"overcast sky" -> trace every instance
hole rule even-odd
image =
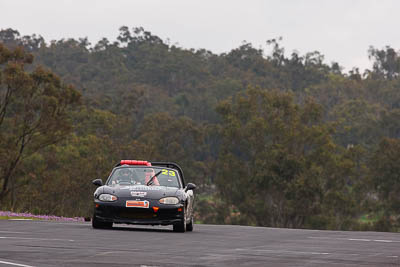
[[[92,45],[104,36],[113,41],[117,37],[119,27],[125,25],[130,27],[141,26],[164,39],[169,38],[172,43],[176,43],[185,48],[204,48],[216,53],[228,52],[241,45],[244,40],[252,43],[255,47],[267,49],[266,40],[281,36],[287,54],[295,50],[302,54],[316,50],[324,54],[326,63],[337,61],[348,70],[355,66],[362,70],[370,67],[367,52],[370,45],[380,48],[389,45],[396,49],[400,49],[400,0],[283,0],[279,1],[259,0],[93,0],[0,0],[0,29],[11,28],[18,30],[22,35],[40,34],[48,41],[54,39],[88,37]]]

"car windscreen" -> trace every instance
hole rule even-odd
[[[160,186],[175,187],[180,188],[180,184],[181,185],[177,171],[171,169],[159,167],[152,167],[130,166],[120,166],[122,167],[115,168],[112,173],[108,180],[107,185],[111,186],[122,185],[147,185],[153,176],[157,176],[152,179],[149,185],[154,186]]]

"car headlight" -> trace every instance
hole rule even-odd
[[[102,194],[99,196],[99,200],[107,202],[112,202],[117,200],[118,198],[116,196],[109,194]]]
[[[175,197],[166,197],[161,199],[158,201],[162,204],[167,204],[174,205],[179,203],[179,199]]]

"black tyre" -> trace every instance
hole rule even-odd
[[[186,230],[189,231],[193,231],[193,227],[194,223],[193,221],[193,217],[192,216],[190,221],[186,226]]]
[[[186,222],[186,211],[184,207],[183,209],[183,218],[181,222],[177,224],[174,224],[173,227],[173,231],[176,232],[186,232],[186,225],[187,227]]]
[[[96,229],[101,229],[112,228],[113,223],[111,222],[103,222],[98,220],[95,215],[93,215],[92,222],[92,227]]]

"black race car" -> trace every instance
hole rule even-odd
[[[104,186],[100,178],[93,181],[94,185],[99,186],[94,194],[94,212],[92,220],[92,224],[93,228],[111,228],[113,224],[173,225],[173,230],[177,232],[193,231],[193,205],[194,197],[193,190],[197,187],[191,183],[185,184],[183,171],[177,164],[168,162],[154,162],[131,160],[121,160],[112,171]]]

